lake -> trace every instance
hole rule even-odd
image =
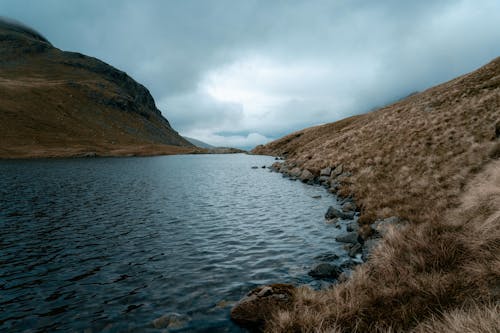
[[[232,304],[257,285],[273,283],[309,284],[319,288],[324,282],[312,280],[307,274],[320,257],[342,252],[342,246],[333,239],[340,231],[324,221],[324,214],[329,205],[336,205],[336,199],[323,188],[285,179],[281,175],[262,168],[275,162],[270,156],[234,155],[186,155],[133,158],[59,159],[0,161],[0,331],[101,332],[161,332],[152,323],[156,319],[165,315],[172,317],[169,332],[214,331],[242,332],[229,318],[229,311]]]

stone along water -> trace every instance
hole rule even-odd
[[[335,199],[322,188],[285,180],[281,175],[259,167],[273,163],[271,157],[239,155],[188,155],[144,158],[71,159],[24,161],[0,161],[0,331],[83,331],[87,332],[158,331],[167,328],[171,331],[241,331],[229,321],[229,306],[257,285],[281,282],[315,284],[306,273],[318,259],[342,251],[341,245],[333,241],[339,230],[324,223],[323,214]]]

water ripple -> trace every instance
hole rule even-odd
[[[0,331],[86,331],[90,332],[155,331],[151,321],[167,313],[177,313],[188,318],[179,331],[242,331],[229,321],[228,308],[217,304],[231,304],[256,285],[276,282],[313,283],[306,271],[319,259],[336,261],[335,253],[343,250],[333,241],[338,229],[324,223],[322,214],[336,200],[321,188],[288,181],[266,169],[250,169],[254,165],[269,165],[274,161],[269,157],[238,155],[214,155],[210,156],[174,156],[147,158],[42,160],[34,161],[0,161],[0,224],[2,231],[0,242]]]

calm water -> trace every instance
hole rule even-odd
[[[230,305],[255,286],[274,282],[315,283],[306,274],[320,256],[343,251],[333,239],[338,230],[324,222],[323,216],[328,206],[335,203],[335,198],[321,188],[290,181],[266,169],[250,169],[255,165],[269,165],[274,161],[271,157],[239,155],[190,155],[142,158],[74,159],[26,161],[0,161],[0,332],[35,331],[119,332],[126,331],[151,332],[164,331],[152,327],[153,320],[166,314],[176,313],[179,320],[169,331],[241,331],[229,321]]]

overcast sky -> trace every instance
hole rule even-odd
[[[16,19],[37,30],[60,49],[79,52],[99,58],[126,72],[150,90],[163,114],[180,133],[219,146],[252,147],[304,127],[338,120],[350,115],[358,114],[475,69],[500,55],[500,0],[431,0],[427,1],[373,0],[287,1],[249,0],[146,1],[126,0],[0,0],[0,15]]]

